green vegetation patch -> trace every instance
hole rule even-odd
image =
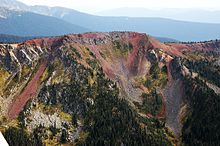
[[[150,92],[151,91],[154,90],[155,87],[164,87],[166,84],[168,80],[167,71],[166,65],[165,65],[160,69],[158,65],[158,63],[156,63],[152,65],[150,69],[149,75],[147,75],[143,81],[144,86],[148,88]]]
[[[114,52],[116,56],[120,57],[121,56],[127,56],[129,51],[130,53],[133,49],[133,45],[129,42],[128,44],[118,41],[113,41],[113,43],[114,47],[113,47],[115,52]]]
[[[8,77],[10,77],[10,73],[5,70],[4,69],[0,67],[0,95],[4,86],[5,88],[5,85],[7,81]]]
[[[72,47],[71,49],[75,56],[79,58],[80,59],[82,59],[82,57],[80,53],[79,53],[77,49]]]
[[[143,104],[142,105],[138,105],[141,112],[147,114],[148,114],[148,113],[153,115],[154,116],[155,116],[161,111],[162,107],[162,95],[156,93],[156,89],[154,89],[154,90],[149,93],[150,94],[144,93],[142,94],[143,102]]]

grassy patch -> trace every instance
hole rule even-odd
[[[43,144],[46,146],[59,146],[60,145],[56,138],[52,138],[54,139],[47,139],[43,141]]]
[[[30,73],[31,72],[31,68],[27,65],[23,65],[22,67],[22,71],[21,74],[22,78],[23,78],[27,77]]]
[[[40,104],[36,104],[38,105],[32,110],[38,110],[47,115],[51,115],[61,110],[59,109],[62,107],[58,106],[53,106],[45,105],[41,103]]]
[[[46,75],[48,71],[48,75],[46,76],[51,76],[54,71],[56,71],[54,76],[52,77],[51,82],[53,84],[58,84],[64,80],[65,79],[64,76],[65,69],[61,60],[57,59],[55,59],[52,65],[51,63],[48,68],[46,73],[45,73]]]
[[[69,122],[73,121],[72,120],[72,116],[70,114],[62,112],[59,112],[59,116],[63,119]]]
[[[92,86],[97,83],[97,74],[96,70],[94,70],[92,75],[88,76],[88,82],[90,85],[91,86]]]
[[[43,74],[40,79],[40,82],[43,82],[48,79],[49,75],[48,68],[46,68]]]
[[[117,57],[126,56],[128,55],[128,52],[133,50],[133,45],[130,43],[126,44],[122,42],[118,41],[113,41],[113,44],[114,48],[113,46],[115,53],[115,54]]]
[[[9,76],[10,76],[9,72],[8,72],[2,68],[0,68],[0,94],[2,91],[3,87],[5,87],[5,85]]]

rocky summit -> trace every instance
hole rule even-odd
[[[29,40],[19,44],[0,44],[0,128],[10,145],[31,145],[35,146],[46,145],[57,145],[61,144],[70,145],[218,145],[220,137],[219,128],[220,112],[220,69],[219,62],[220,44],[219,40],[203,42],[175,43],[162,43],[152,37],[145,34],[133,32],[112,32],[108,33],[95,33],[73,34],[55,37],[51,37]]]

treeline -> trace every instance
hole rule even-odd
[[[220,67],[215,65],[213,65],[213,62],[205,60],[193,61],[186,60],[185,63],[187,67],[187,68],[191,69],[191,70],[196,72],[199,73],[200,76],[210,81],[219,87],[220,87]]]
[[[179,42],[177,43],[184,44],[190,44],[203,43],[213,43],[220,42],[220,40],[219,39],[215,39],[215,40],[201,41],[193,41],[183,42]]]

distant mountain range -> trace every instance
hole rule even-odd
[[[16,0],[0,0],[1,6],[0,4],[1,7],[5,7],[10,9],[23,10],[27,9],[30,7],[28,6],[23,3]]]
[[[158,17],[172,19],[178,20],[195,22],[212,23],[220,23],[220,11],[218,10],[206,10],[202,9],[186,8],[182,8],[176,9],[176,8],[156,9],[151,9],[141,8],[135,7],[137,8],[121,7],[123,8],[119,8],[102,11],[95,13],[96,15],[103,16],[121,16],[140,17]]]
[[[4,8],[0,8],[0,9],[4,11],[5,15],[0,18],[0,33],[2,34],[6,34],[24,36],[47,36],[60,35],[70,33],[79,33],[89,31],[88,29],[69,23],[60,19],[48,16],[38,14],[30,12],[20,11],[11,10]]]
[[[132,31],[143,32],[149,34],[153,36],[158,36],[164,38],[172,38],[181,41],[196,41],[209,40],[213,39],[220,38],[220,24],[202,23],[180,21],[162,18],[132,17],[111,17],[97,16],[79,12],[75,10],[59,7],[33,6],[28,6],[15,0],[0,0],[1,6],[7,7],[2,9],[9,9],[8,12],[14,14],[5,17],[1,12],[3,10],[0,10],[0,33],[5,34],[17,35],[22,36],[43,36],[60,35],[68,33],[79,33],[91,31],[107,32],[110,31]]]
[[[39,38],[37,37],[27,37],[29,36],[25,37],[16,36],[12,35],[0,34],[0,43],[18,43],[28,40],[36,38]]]
[[[171,39],[173,38],[160,37],[154,37],[161,42],[181,42],[179,40]]]

